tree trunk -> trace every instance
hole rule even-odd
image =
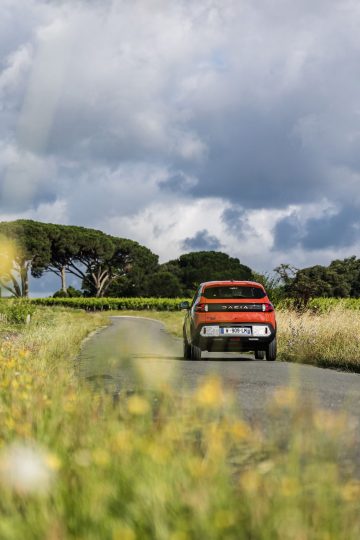
[[[65,266],[62,266],[61,269],[61,274],[60,272],[61,280],[61,289],[66,295],[67,293],[66,276]]]
[[[104,295],[104,293],[106,289],[106,283],[109,279],[110,278],[108,270],[103,270],[102,272],[101,267],[95,274],[94,271],[91,275],[94,283],[96,292],[95,294],[97,298],[105,296]]]
[[[13,278],[12,280],[10,277],[8,282],[1,280],[0,281],[0,287],[1,287],[12,294],[15,297],[19,297],[21,296],[19,292],[15,286]],[[14,286],[13,288],[9,285],[10,281],[12,282]]]
[[[26,262],[25,262],[21,265],[20,269],[21,289],[21,296],[27,298],[29,295],[29,273],[30,263]]]
[[[22,292],[21,287],[16,278],[11,274],[11,281],[13,285],[13,287],[14,295],[18,298],[20,298],[22,296]]]

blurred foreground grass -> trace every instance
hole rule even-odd
[[[327,311],[319,312],[308,311],[298,312],[294,310],[277,310],[278,334],[278,359],[283,360],[318,365],[324,367],[329,367],[356,372],[360,372],[360,311],[346,309],[339,303]],[[178,337],[182,337],[182,325],[184,317],[184,312],[144,312],[143,316],[156,319],[162,321],[170,332]],[[120,315],[142,316],[136,311],[123,311]],[[113,312],[114,315],[120,312]]]
[[[38,309],[30,326],[5,328],[1,345],[0,421],[0,538],[4,540],[27,539],[128,540],[247,539],[282,540],[335,539],[354,540],[360,538],[360,520],[359,516],[360,484],[356,462],[355,421],[342,414],[304,407],[295,389],[280,387],[269,403],[267,410],[272,427],[265,436],[256,425],[251,426],[244,422],[235,410],[231,395],[225,393],[218,378],[209,377],[190,395],[178,395],[164,382],[155,393],[124,394],[114,403],[111,395],[93,394],[85,383],[77,380],[74,359],[83,337],[106,322],[105,316],[74,311]]]

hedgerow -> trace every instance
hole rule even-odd
[[[164,298],[149,298],[134,297],[130,298],[44,298],[32,299],[31,302],[38,305],[49,306],[62,306],[80,309],[84,309],[88,311],[119,310],[132,310],[177,311],[182,299]]]
[[[317,313],[326,313],[330,311],[335,308],[341,308],[347,310],[360,310],[360,298],[331,298],[317,297],[319,298],[314,298],[309,301],[306,306],[302,306],[302,311],[309,311]],[[277,309],[299,309],[299,304],[297,300],[292,298],[285,298],[275,305]]]

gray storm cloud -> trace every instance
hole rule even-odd
[[[134,216],[134,230],[141,230],[141,219],[148,208],[167,208],[182,204],[193,222],[198,202],[206,198],[223,201],[224,209],[215,232],[206,225],[211,216],[200,213],[193,235],[180,229],[166,227],[161,218],[152,228],[163,231],[166,246],[171,240],[184,250],[194,245],[223,246],[236,252],[240,236],[262,243],[265,261],[272,250],[267,231],[272,233],[275,249],[286,258],[289,250],[301,250],[301,262],[313,251],[345,246],[349,251],[359,249],[358,222],[355,217],[360,207],[360,161],[359,157],[360,81],[358,70],[360,7],[353,1],[281,2],[281,6],[267,0],[235,2],[231,0],[166,1],[154,0],[128,2],[124,0],[62,2],[34,0],[2,0],[0,16],[0,212],[8,217],[34,212],[41,219],[41,205],[61,204],[64,209],[63,221],[106,228],[108,217]],[[325,197],[334,214],[307,215],[309,205],[321,204]],[[243,253],[232,253],[250,264]],[[264,211],[274,220],[265,223]],[[297,218],[291,217],[294,204]],[[127,234],[133,231],[129,220]]]
[[[184,251],[197,251],[216,250],[220,250],[222,246],[221,242],[219,240],[216,236],[212,235],[205,229],[198,232],[192,237],[188,237],[184,239],[182,243],[182,247]]]

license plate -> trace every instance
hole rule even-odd
[[[249,327],[228,327],[224,328],[221,328],[221,332],[219,332],[223,335],[251,335],[251,328]]]

